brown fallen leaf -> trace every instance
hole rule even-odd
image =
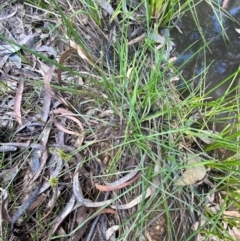
[[[60,66],[61,64],[62,66],[65,60],[71,53],[75,51],[74,49],[67,49],[61,56],[59,62]],[[58,82],[59,85],[62,86],[62,80],[61,75],[63,71],[61,68],[58,68],[57,72]]]
[[[84,60],[86,60],[86,62],[92,66],[94,66],[94,63],[88,58],[84,52],[84,51],[80,45],[75,42],[71,40],[70,41],[70,46],[77,51],[77,52],[79,56],[80,57]],[[95,56],[91,55],[89,53],[87,54],[91,56],[89,56],[93,61],[97,62],[98,59]]]
[[[134,39],[128,42],[128,44],[129,46],[134,44],[138,42],[143,40],[146,36],[146,33],[143,33],[141,36],[137,37]]]
[[[21,80],[19,82],[18,88],[16,90],[14,105],[14,111],[16,119],[20,126],[21,125],[22,125],[21,107],[22,97],[22,95],[24,87],[24,82],[25,81]]]
[[[110,185],[106,186],[95,183],[95,186],[98,190],[103,191],[105,192],[118,190],[127,186],[136,181],[141,175],[142,174],[139,174],[131,180],[127,182],[120,184]]]
[[[82,124],[78,119],[73,116],[76,115],[72,112],[66,109],[62,108],[58,108],[56,109],[51,111],[51,113],[57,114],[61,114],[65,117],[72,120],[77,123],[82,133],[83,131],[84,133],[84,129]]]
[[[67,129],[62,125],[58,122],[57,121],[53,115],[53,120],[54,124],[59,130],[63,132],[71,135],[80,136],[81,140],[82,143],[84,139],[84,129],[82,124],[78,119],[71,115],[75,115],[75,114],[68,110],[63,108],[59,108],[52,111],[50,112],[56,114],[61,114],[66,118],[70,119],[77,123],[81,131],[81,133],[75,132],[76,131],[71,131]]]
[[[46,122],[49,116],[50,111],[51,99],[51,89],[50,84],[53,74],[55,67],[51,67],[47,72],[44,77],[44,98],[42,112],[41,116],[41,120],[44,122]]]
[[[67,134],[74,135],[78,136],[79,134],[79,133],[72,131],[71,131],[67,129],[58,122],[57,121],[53,116],[53,122],[54,124],[58,129],[59,130]]]
[[[47,195],[42,193],[42,195],[41,193],[38,197],[32,204],[29,208],[29,211],[33,210],[38,207],[47,199]]]

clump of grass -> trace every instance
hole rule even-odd
[[[117,176],[128,164],[132,157],[134,165],[138,162],[142,180],[117,193],[115,198],[122,198],[123,202],[128,202],[138,194],[144,196],[151,185],[156,189],[149,199],[143,199],[137,207],[124,211],[119,211],[121,222],[113,218],[112,222],[119,224],[118,240],[141,240],[144,235],[150,235],[149,227],[155,232],[158,237],[167,235],[168,240],[189,240],[201,234],[206,239],[214,235],[223,240],[231,237],[224,227],[225,223],[232,227],[238,227],[238,222],[228,216],[224,216],[224,212],[231,206],[238,208],[239,195],[238,190],[239,182],[238,159],[238,132],[229,135],[229,129],[224,129],[219,134],[212,131],[209,125],[217,115],[232,108],[238,112],[238,105],[223,106],[220,99],[214,102],[204,102],[204,96],[199,96],[194,92],[184,100],[180,99],[179,94],[172,82],[170,76],[173,65],[166,62],[163,51],[156,50],[156,45],[147,38],[133,46],[128,46],[129,38],[129,31],[131,24],[139,25],[130,18],[135,15],[139,6],[145,5],[144,20],[142,24],[148,34],[156,31],[156,27],[152,25],[152,18],[159,21],[158,26],[169,27],[172,19],[181,13],[181,9],[190,8],[194,15],[193,1],[188,1],[182,5],[177,1],[144,1],[137,7],[128,6],[128,15],[120,8],[127,2],[115,2],[116,15],[105,17],[101,8],[96,2],[82,0],[81,5],[85,10],[81,12],[85,14],[90,18],[90,22],[102,31],[104,24],[109,27],[111,24],[118,28],[117,37],[110,45],[113,49],[110,65],[110,58],[106,58],[103,66],[97,64],[87,68],[88,74],[83,76],[70,68],[59,65],[58,63],[28,49],[23,48],[49,64],[53,64],[75,76],[85,78],[85,84],[79,87],[66,82],[60,88],[56,83],[52,86],[55,90],[68,97],[68,106],[84,123],[90,141],[81,146],[80,152],[85,154],[86,158],[84,162],[86,170],[93,169],[90,173],[101,180],[106,180],[105,176]],[[199,190],[205,186],[176,187],[174,184],[182,169],[187,167],[182,161],[184,155],[189,152],[201,156],[209,170],[208,177],[209,181],[214,184],[212,190]],[[75,29],[71,20],[77,16],[77,12],[71,16],[54,1],[51,1],[57,14],[61,14],[64,36],[75,41],[83,49],[86,54],[92,55],[87,41]],[[90,181],[86,178],[87,174],[81,178],[87,181],[87,186],[84,190],[84,194],[90,198],[102,196],[94,191]],[[210,195],[214,195],[214,200],[219,206],[218,212],[214,213],[206,205]],[[105,139],[109,138],[113,142],[107,145],[102,141],[103,148],[92,141],[92,137]],[[112,112],[110,119],[100,119],[100,114],[95,116],[94,111],[103,112],[107,110]],[[220,161],[216,152],[221,150],[233,153],[232,157],[225,157]],[[60,156],[71,164],[72,155],[61,151]],[[159,234],[154,228],[159,220],[162,220],[163,233]],[[107,175],[98,174],[97,166],[107,165],[106,169]],[[204,224],[199,226],[195,231],[191,231],[191,225],[204,219]],[[203,143],[203,136],[207,134],[214,142],[207,145]],[[55,187],[60,181],[54,178],[49,181]],[[119,17],[120,21],[116,26],[112,22],[115,16]],[[103,165],[103,158],[110,156],[108,163]],[[90,125],[96,121],[98,126]],[[61,236],[65,238],[70,234],[66,234]],[[221,202],[216,198],[219,194]],[[85,93],[95,93],[89,96]],[[176,71],[181,72],[181,67]],[[83,222],[78,228],[83,227]],[[96,74],[100,79],[95,78]]]

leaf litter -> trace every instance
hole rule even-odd
[[[189,188],[206,177],[206,169],[197,155],[188,154],[188,162],[191,166],[181,173],[175,173],[175,177],[181,177],[174,183],[162,187],[161,173],[169,160],[162,153],[161,147],[157,146],[157,160],[143,155],[142,160],[138,147],[133,146],[124,150],[114,172],[108,173],[126,134],[131,136],[131,130],[126,133],[127,120],[110,105],[108,93],[97,83],[110,76],[106,69],[113,69],[114,41],[113,32],[103,31],[89,18],[82,13],[76,14],[75,25],[87,46],[86,50],[73,40],[58,41],[62,30],[46,32],[45,25],[50,26],[53,21],[48,13],[27,3],[23,5],[16,3],[11,13],[3,13],[11,4],[1,10],[1,28],[5,37],[55,60],[61,65],[68,66],[77,70],[72,73],[64,72],[64,67],[56,70],[54,66],[18,47],[1,40],[0,52],[2,81],[9,88],[5,95],[15,95],[14,105],[11,104],[11,98],[4,98],[9,102],[7,110],[2,116],[12,116],[12,125],[1,122],[1,126],[9,135],[2,136],[0,150],[2,157],[1,163],[4,168],[1,172],[1,221],[13,230],[15,235],[23,238],[26,233],[23,229],[27,227],[27,235],[36,240],[50,240],[57,236],[62,236],[64,240],[71,235],[71,240],[79,240],[90,239],[94,236],[106,240],[115,240],[120,232],[134,223],[130,218],[149,202],[160,199],[160,190],[165,188],[178,198],[182,194],[176,193],[176,187],[170,189],[169,185]],[[167,34],[151,32],[148,36],[140,26],[144,8],[139,1],[133,1],[139,8],[130,18],[132,31],[127,41],[130,52],[141,46],[142,42],[147,38],[156,44],[156,50],[164,48]],[[155,240],[154,235],[163,239],[168,235],[166,229],[167,222],[162,204],[156,208],[161,212],[152,211],[153,203],[142,212],[151,214],[143,233],[138,232],[138,240]],[[116,24],[119,28],[119,21],[114,14],[114,6],[107,1],[96,1],[105,12],[109,22],[104,24],[111,29],[110,24]],[[221,205],[216,197],[205,205],[212,212],[219,212]],[[176,209],[180,212],[169,212],[176,220],[183,219],[185,206],[181,203]],[[145,183],[144,169],[151,166],[155,169],[153,178]],[[239,237],[239,229],[225,226],[234,241]],[[174,44],[170,40],[164,53],[165,60],[169,59]],[[222,215],[229,217],[239,217],[237,210],[225,210]],[[125,3],[122,10],[130,15],[131,4]],[[10,233],[1,233],[7,240],[14,239]],[[130,78],[135,67],[130,67],[126,77]],[[206,221],[200,223],[192,212],[198,228]],[[78,23],[80,14],[88,20]],[[44,23],[40,23],[40,28],[35,28],[44,15]],[[171,228],[180,228],[181,221]],[[140,188],[143,184],[148,186],[144,191]],[[211,144],[206,138],[202,137],[202,141]],[[182,188],[183,198],[188,199]],[[99,231],[99,226],[104,230],[104,234]],[[89,77],[95,81],[89,83]],[[101,102],[95,101],[101,96]],[[40,233],[38,237],[34,236],[36,232]],[[11,196],[9,186],[13,189]],[[19,26],[18,30],[13,26]],[[185,139],[183,143],[187,146]]]
[[[175,185],[180,186],[191,185],[201,181],[205,178],[207,171],[203,164],[202,165],[198,165],[201,163],[201,158],[197,157],[196,155],[192,156],[191,154],[188,154],[187,159],[187,164],[192,166],[186,168],[186,169],[182,174],[180,178],[176,180]]]

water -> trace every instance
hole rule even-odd
[[[195,1],[195,7],[191,10],[196,12],[194,21],[194,15],[190,10],[186,11],[179,19],[175,21],[175,25],[182,31],[182,35],[175,26],[170,32],[171,37],[176,45],[176,50],[177,60],[175,65],[181,72],[181,80],[178,87],[183,98],[188,97],[196,88],[198,94],[203,94],[203,89],[208,98],[215,100],[221,97],[228,91],[228,97],[235,96],[237,91],[238,79],[237,71],[239,67],[240,59],[240,34],[235,30],[240,28],[240,0],[230,1],[228,7],[225,12],[220,8],[218,4],[222,5],[222,1],[211,1],[211,5],[205,1]]]

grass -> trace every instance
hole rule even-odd
[[[118,224],[117,240],[142,240],[146,237],[155,236],[161,241],[167,233],[167,240],[192,240],[197,237],[202,240],[209,240],[213,237],[223,240],[235,240],[229,231],[239,228],[239,182],[240,178],[238,149],[238,126],[224,125],[220,132],[214,132],[214,123],[220,120],[225,121],[233,118],[221,114],[230,110],[236,112],[238,122],[238,101],[224,104],[227,94],[220,99],[204,102],[205,96],[194,91],[186,98],[181,100],[176,87],[171,80],[170,72],[174,69],[179,74],[183,66],[177,68],[164,60],[164,51],[167,45],[167,40],[160,51],[156,49],[156,43],[148,37],[136,44],[128,46],[129,36],[134,30],[132,26],[136,28],[140,25],[146,33],[157,33],[159,26],[170,29],[172,19],[184,13],[189,8],[194,15],[196,23],[200,27],[193,1],[188,0],[183,6],[177,1],[143,1],[137,6],[127,6],[127,1],[113,2],[114,10],[112,16],[105,16],[101,7],[94,1],[84,0],[78,3],[80,11],[68,12],[66,6],[52,0],[49,14],[58,22],[52,33],[58,39],[63,37],[59,54],[68,48],[68,39],[75,41],[82,49],[87,58],[91,59],[93,47],[105,52],[103,64],[95,63],[91,66],[74,53],[62,65],[22,45],[21,49],[40,59],[42,63],[56,66],[75,79],[83,78],[84,84],[80,86],[65,79],[60,87],[55,79],[50,86],[59,96],[63,96],[66,102],[63,106],[73,111],[76,117],[83,123],[85,130],[85,141],[75,149],[84,156],[84,171],[80,171],[79,178],[85,197],[94,201],[102,201],[104,195],[94,188],[94,182],[111,182],[117,180],[128,171],[129,166],[138,164],[141,175],[141,179],[127,187],[110,193],[111,197],[118,205],[128,203],[141,194],[142,200],[137,206],[123,210],[119,210],[116,216],[108,215],[108,227]],[[51,193],[56,186],[62,188],[56,189],[61,193],[59,197],[52,195],[53,203],[48,212],[41,205],[33,218],[38,222],[31,221],[36,231],[33,240],[45,240],[53,224],[54,220],[68,203],[72,194],[71,183],[76,163],[74,164],[74,152],[64,154],[68,160],[64,156],[58,157],[65,160],[65,166],[58,176],[48,180],[51,185]],[[183,187],[174,185],[182,171],[191,167],[187,162],[188,154],[200,157],[202,162],[193,165],[204,165],[208,169],[207,178],[212,184],[187,185]],[[84,223],[89,225],[83,234],[86,240],[93,221],[90,215],[82,222],[74,221],[74,215],[81,219],[88,211],[92,213],[110,206],[104,205],[98,209],[85,208],[80,215],[72,212],[65,218],[61,226],[62,229],[51,235],[52,241],[60,238],[67,239],[79,230],[84,230]],[[43,81],[37,82],[26,79],[25,83],[28,88],[24,92],[22,111],[29,119],[38,108],[32,105],[35,97],[40,104]],[[23,179],[24,173],[27,169],[26,165],[21,165],[18,174],[5,186],[14,207],[9,208],[11,214],[17,205],[16,199],[18,192],[14,193],[17,180]],[[13,163],[5,164],[10,157],[6,152],[2,154],[2,170],[10,168],[24,159],[24,164],[31,154],[30,148],[26,155],[22,149],[12,156]],[[26,1],[26,3],[41,8],[42,12],[47,12],[45,2],[39,1],[34,2]],[[101,31],[106,32],[109,36],[116,34],[111,38],[112,49],[106,44]],[[66,135],[66,143],[72,147],[77,140],[77,136]],[[83,28],[77,20],[84,17],[88,18],[88,26]],[[49,144],[53,143],[58,130],[53,126]],[[149,186],[154,190],[149,198],[144,198]],[[2,138],[2,142],[18,139],[14,136]],[[76,130],[76,126],[70,121],[67,129]],[[208,48],[208,41],[206,40],[202,49]],[[205,143],[206,136],[214,142]],[[116,30],[110,33],[105,28],[113,29],[112,25]],[[233,209],[232,217],[225,212]],[[47,179],[47,167],[42,174]],[[141,7],[145,8],[145,13],[140,12]],[[85,35],[92,34],[90,40]],[[8,40],[10,44],[20,45]],[[215,4],[209,2],[214,9]],[[194,223],[196,228],[190,229]],[[0,36],[3,41],[6,36]],[[15,123],[13,129],[19,126]],[[198,225],[201,219],[203,225]],[[157,229],[159,223],[161,230]],[[97,32],[92,32],[91,27]],[[69,161],[69,155],[73,160]],[[19,183],[25,184],[24,180]]]

